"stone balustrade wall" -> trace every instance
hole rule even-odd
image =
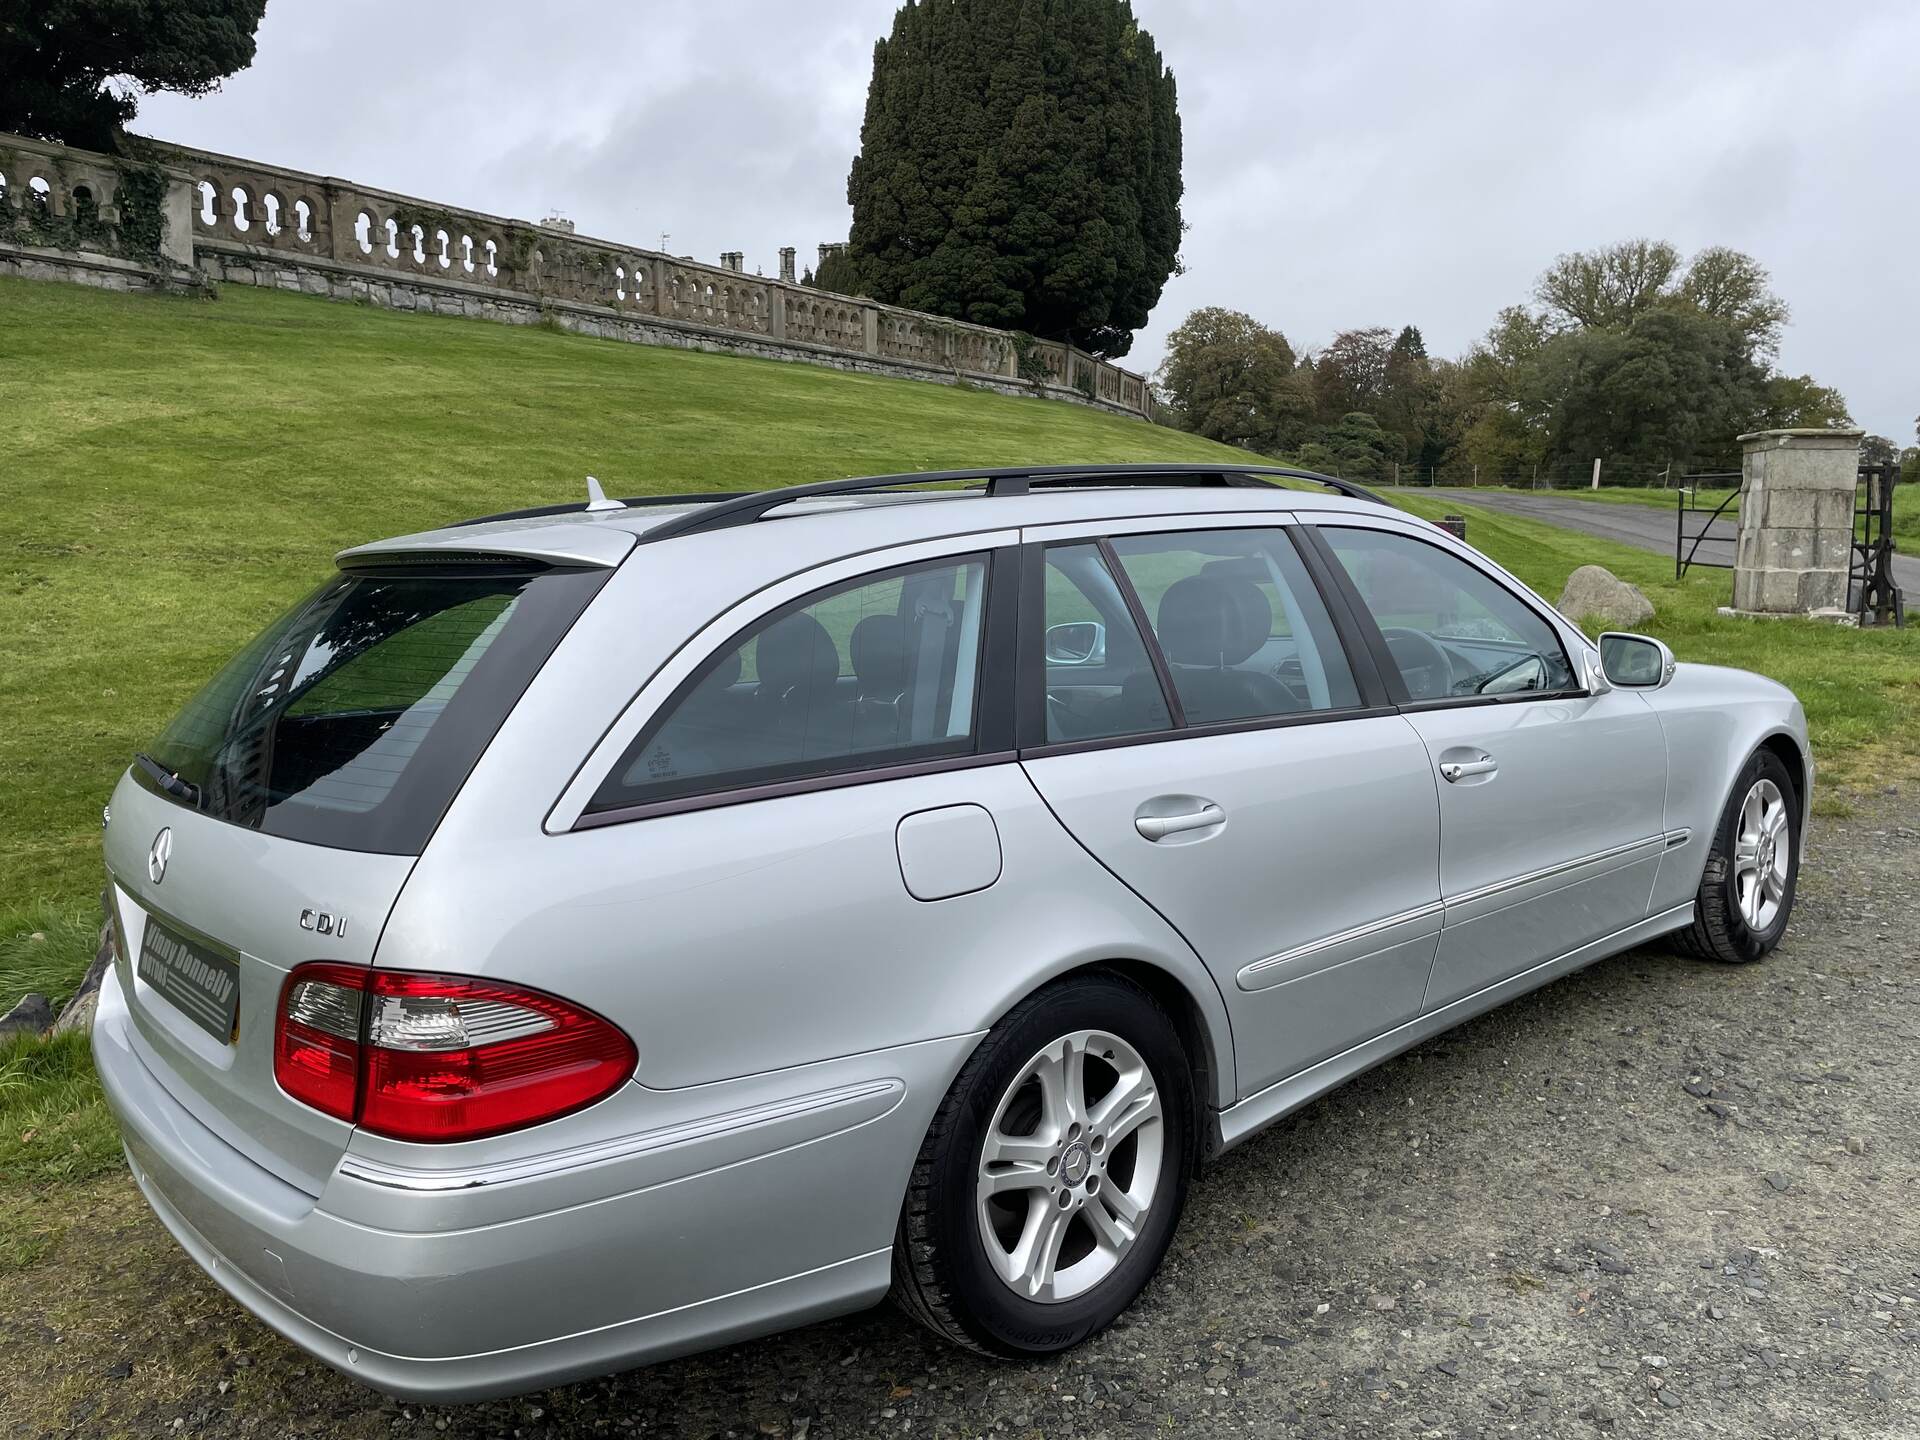
[[[1075,400],[1139,416],[1152,415],[1145,378],[1061,343],[1021,340],[1009,333],[744,273],[737,263],[713,265],[433,202],[215,153],[149,142],[148,173],[165,175],[165,242],[145,280],[130,270],[128,249],[115,234],[91,251],[79,240],[85,226],[55,221],[87,207],[112,215],[127,161],[0,136],[0,269],[110,284],[175,283],[186,266],[217,281],[288,289],[395,308],[521,323],[543,321],[606,338],[740,353]]]

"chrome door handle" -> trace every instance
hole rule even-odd
[[[1224,810],[1219,805],[1210,803],[1198,810],[1170,816],[1145,816],[1136,818],[1135,824],[1138,832],[1149,841],[1157,841],[1171,834],[1214,826],[1222,824],[1226,818]]]
[[[1443,778],[1451,783],[1467,777],[1493,774],[1497,772],[1497,763],[1491,756],[1484,756],[1476,760],[1463,762],[1443,762],[1439,767]]]

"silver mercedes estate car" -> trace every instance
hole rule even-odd
[[[1068,1348],[1114,1320],[1154,1274],[1202,1163],[1371,1065],[1518,994],[1656,935],[1721,962],[1760,959],[1788,924],[1813,774],[1801,705],[1768,679],[1674,660],[1654,639],[1585,634],[1467,544],[1342,482],[1276,469],[1069,466],[880,477],[737,495],[591,502],[496,517],[345,550],[333,575],[236,657],[133,762],[113,794],[104,845],[117,958],[100,998],[92,1046],[137,1182],[178,1243],[251,1313],[322,1361],[387,1392],[431,1401],[487,1398],[655,1360],[895,1299],[952,1343],[1015,1358]]]

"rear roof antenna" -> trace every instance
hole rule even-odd
[[[589,498],[584,510],[589,513],[623,510],[627,508],[621,501],[608,498],[604,492],[600,483],[593,475],[587,475],[586,480]]]

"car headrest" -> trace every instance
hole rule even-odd
[[[874,614],[862,618],[854,627],[849,638],[850,661],[864,692],[898,694],[906,685],[906,642],[905,625],[898,615]]]
[[[1224,668],[1240,664],[1258,651],[1271,635],[1272,607],[1255,584],[1241,578],[1192,575],[1175,582],[1165,592],[1160,602],[1157,629],[1159,639],[1171,663]]]
[[[782,618],[762,632],[757,647],[757,673],[763,689],[779,695],[797,687],[809,688],[815,685],[831,685],[839,676],[840,660],[834,642],[819,621],[801,611]]]
[[[737,683],[742,672],[741,650],[735,648],[727,651],[717,660],[699,686],[702,691],[709,693],[724,691]]]

